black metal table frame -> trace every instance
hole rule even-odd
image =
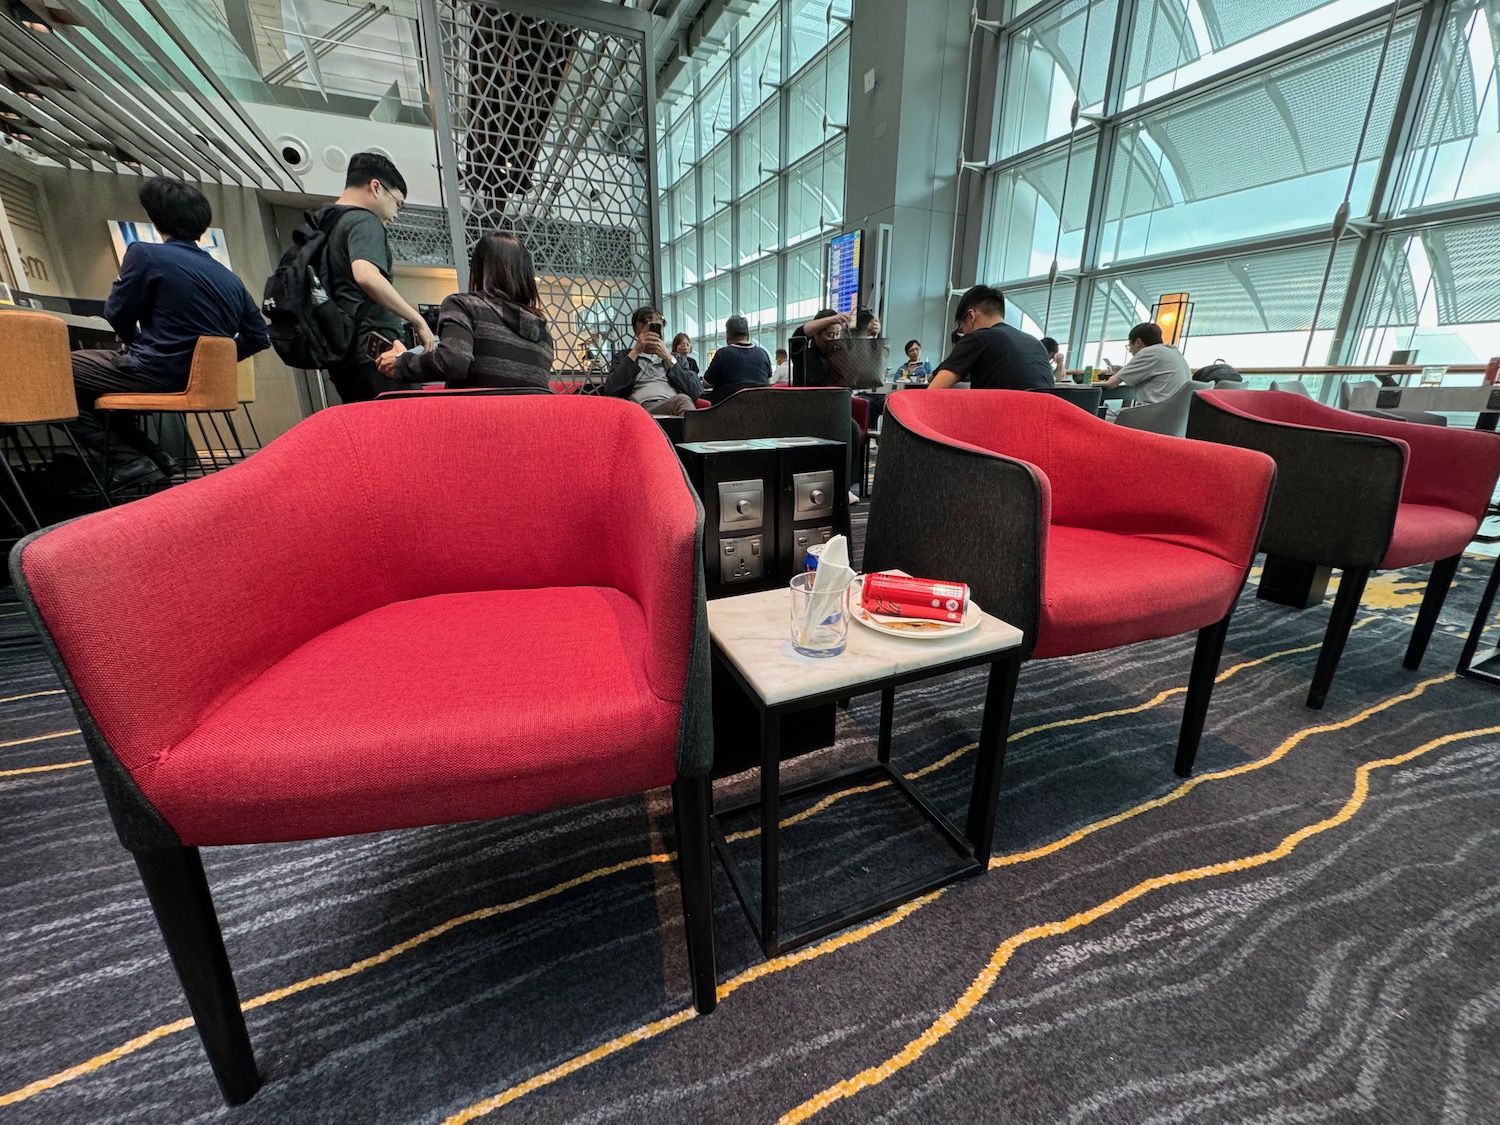
[[[1500,684],[1500,646],[1495,646],[1479,655],[1479,647],[1500,586],[1500,558],[1497,558],[1479,603],[1473,623],[1461,654],[1457,670],[1460,675],[1485,682]]]
[[[882,677],[768,706],[716,644],[712,653],[757,707],[760,727],[761,769],[759,798],[710,813],[714,844],[766,957],[772,957],[889,910],[924,893],[988,869],[1004,756],[1021,660],[1018,648],[968,657],[906,673]],[[841,787],[864,777],[889,782],[939,830],[961,859],[938,872],[902,884],[889,892],[819,916],[796,932],[783,934],[780,917],[780,812],[782,799]],[[930,804],[889,761],[896,687],[981,665],[990,666],[966,830],[961,832],[945,815]],[[882,692],[876,763],[843,769],[784,790],[780,785],[780,721],[783,716],[877,690]],[[759,918],[752,904],[749,881],[730,851],[720,818],[760,809],[761,877]]]

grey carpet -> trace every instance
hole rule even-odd
[[[1466,564],[1420,674],[1399,665],[1424,574],[1377,578],[1324,712],[1302,706],[1317,643],[1329,608],[1297,614],[1242,597],[1222,667],[1254,662],[1218,684],[1191,789],[1170,772],[1182,693],[1190,662],[1191,637],[1024,669],[1005,774],[994,869],[794,956],[766,964],[721,870],[715,880],[721,1007],[709,1018],[690,1018],[668,806],[664,793],[516,820],[287,845],[216,849],[204,854],[266,1085],[246,1107],[222,1106],[182,999],[128,857],[115,842],[99,795],[67,704],[37,649],[0,647],[0,1122],[436,1122],[501,1097],[492,1120],[615,1122],[773,1121],[805,1104],[818,1121],[1213,1122],[1470,1122],[1496,1119],[1500,1074],[1500,742],[1500,693],[1450,675],[1489,561]],[[880,793],[847,795],[786,831],[785,900],[808,910],[919,861],[931,837]],[[898,692],[894,759],[955,816],[965,804],[983,682],[969,673]],[[837,747],[787,767],[792,778],[871,755],[879,700],[862,697],[842,719]],[[0,640],[25,637],[15,606],[0,606]],[[720,787],[725,797],[754,782],[743,777]]]

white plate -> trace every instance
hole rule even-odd
[[[982,618],[982,612],[972,599],[968,603],[962,623],[952,624],[933,621],[914,621],[888,624],[877,620],[864,610],[862,603],[863,576],[856,579],[849,592],[851,616],[864,626],[878,632],[907,639],[932,640],[947,638],[966,633],[978,627]]]

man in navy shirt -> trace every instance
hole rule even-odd
[[[704,381],[713,390],[706,396],[716,403],[744,388],[769,385],[771,377],[771,363],[764,349],[751,342],[747,318],[737,315],[727,318],[725,333],[727,346],[716,351],[704,374]]]
[[[195,347],[201,335],[235,338],[240,360],[269,346],[266,324],[257,303],[238,278],[196,245],[212,220],[210,203],[199,190],[183,182],[157,176],[144,183],[137,196],[149,219],[167,240],[162,243],[135,242],[128,247],[103,313],[124,345],[123,351],[93,350],[73,352],[72,365],[80,418],[72,425],[78,439],[101,453],[109,425],[110,464],[105,467],[112,484],[120,485],[153,477],[160,469],[175,469],[173,460],[139,431],[128,414],[115,412],[111,418],[92,407],[98,396],[119,392],[169,393],[185,389]]]

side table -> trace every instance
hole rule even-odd
[[[714,659],[754,704],[759,715],[760,799],[719,810],[711,819],[715,845],[766,955],[771,957],[885,911],[916,896],[987,868],[992,845],[1003,758],[1020,662],[1021,630],[985,613],[977,629],[943,639],[916,639],[884,635],[852,621],[846,651],[837,657],[818,659],[797,655],[789,638],[790,592],[784,588],[711,601],[707,607]],[[871,780],[888,781],[946,840],[958,858],[938,872],[913,879],[871,899],[821,915],[795,932],[783,933],[780,906],[780,814],[782,799]],[[889,761],[895,690],[899,685],[983,665],[990,667],[966,828],[962,831],[929,803]],[[782,716],[875,690],[882,694],[876,761],[785,789],[780,784]],[[760,911],[753,908],[752,886],[731,853],[720,818],[752,810],[760,811]]]
[[[1480,647],[1484,631],[1489,621],[1500,584],[1500,557],[1496,558],[1490,576],[1480,600],[1476,614],[1461,654],[1457,670],[1462,676],[1500,685],[1500,645],[1489,646],[1481,652]]]

